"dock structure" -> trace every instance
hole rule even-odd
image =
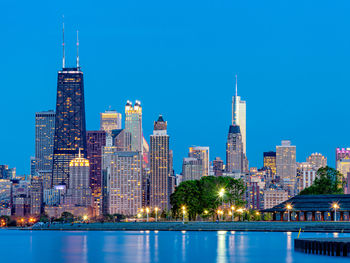
[[[311,254],[325,255],[332,256],[337,256],[350,257],[350,238],[307,238],[303,239],[294,239],[294,250],[297,251],[306,253]]]

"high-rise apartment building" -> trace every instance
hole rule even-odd
[[[143,138],[142,123],[142,109],[140,101],[136,101],[133,107],[131,101],[127,101],[127,103],[125,107],[125,130],[131,134],[131,150],[133,151],[142,152],[143,148],[142,147]]]
[[[215,176],[222,176],[223,174],[224,168],[224,164],[223,160],[219,157],[218,158],[217,156],[213,162],[213,171]]]
[[[296,193],[296,178],[297,180],[296,173],[296,147],[291,145],[291,142],[284,140],[280,146],[276,146],[276,170],[277,176],[281,179],[284,189],[288,190],[290,196],[294,196]]]
[[[30,214],[33,215],[39,215],[42,213],[43,207],[43,178],[39,176],[35,176],[31,178],[31,182],[29,186],[30,207]]]
[[[116,111],[112,110],[108,110],[100,114],[100,130],[102,130],[110,134],[111,134],[112,130],[121,129],[122,127],[122,115]]]
[[[169,209],[169,177],[173,167],[169,167],[169,136],[167,133],[167,123],[160,114],[158,120],[154,124],[154,128],[153,133],[150,137],[150,203],[151,207],[157,207],[162,210]]]
[[[276,173],[276,152],[272,151],[268,152],[264,152],[263,155],[263,166],[270,169],[272,177],[275,177]]]
[[[86,131],[85,114],[84,91],[83,73],[78,65],[76,68],[64,68],[58,72],[56,109],[55,130],[54,140],[53,159],[53,169],[52,178],[53,186],[58,185],[69,185],[69,165],[70,161],[77,157],[80,149],[83,156],[86,157]]]
[[[201,160],[202,166],[203,166],[201,170],[202,170],[202,176],[208,176],[209,174],[209,147],[195,146],[193,146],[189,148],[189,152],[188,156],[191,158],[195,158],[199,160]]]
[[[142,188],[142,177],[141,156],[141,152],[127,152],[117,151],[116,147],[110,147],[106,146],[104,152],[104,162],[103,164],[106,175],[106,187],[105,202],[107,213],[111,214],[115,214],[117,213],[131,216],[139,213],[143,203]]]
[[[188,157],[183,159],[182,170],[182,181],[193,180],[200,180],[203,175],[203,161],[204,160],[191,157]]]
[[[287,200],[288,200],[288,191],[287,191],[283,189],[272,189],[272,188],[264,191],[264,209],[268,209],[273,207]]]
[[[312,153],[307,159],[306,161],[312,165],[316,171],[320,168],[328,166],[327,165],[327,158],[320,153]]]
[[[345,179],[347,178],[350,172],[350,148],[337,148],[336,151],[336,169],[343,175]]]
[[[311,163],[307,162],[302,162],[304,163],[298,163],[297,168],[298,188],[298,190],[299,192],[306,188],[311,186],[316,178],[317,170]]]
[[[52,168],[53,150],[54,144],[55,122],[55,112],[52,110],[40,112],[35,113],[35,171],[41,173],[45,172],[46,173],[52,173]]]
[[[246,156],[246,101],[241,100],[241,96],[238,96],[237,87],[237,74],[236,76],[235,94],[232,98],[232,125],[238,125],[240,128],[242,138],[243,150],[243,151]]]
[[[102,156],[103,148],[106,144],[106,133],[103,129],[99,131],[87,131],[87,159],[89,160],[90,168],[90,186],[94,200],[93,201],[93,206],[94,210],[93,211],[94,215],[99,215],[100,210],[101,206],[102,180]]]

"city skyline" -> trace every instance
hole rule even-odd
[[[137,58],[132,56],[131,61],[140,63],[126,63],[126,57],[132,54],[131,49],[124,50],[127,44],[133,43],[133,49],[138,47],[132,37],[143,38],[142,34],[134,32],[120,40],[120,36],[125,34],[117,31],[131,25],[127,22],[118,24],[116,31],[111,31],[112,37],[111,42],[99,34],[95,27],[80,15],[74,16],[66,13],[67,51],[69,59],[73,59],[75,44],[75,29],[80,29],[81,62],[86,78],[86,104],[87,130],[99,130],[99,114],[110,106],[122,113],[126,99],[141,100],[144,109],[143,120],[144,137],[148,138],[152,131],[153,120],[157,118],[158,114],[163,114],[169,124],[169,132],[173,140],[174,160],[176,173],[181,171],[182,158],[187,154],[188,147],[194,145],[209,146],[212,160],[217,156],[225,158],[225,143],[227,128],[230,122],[230,104],[235,81],[234,76],[237,72],[239,80],[239,94],[247,103],[247,150],[250,166],[262,167],[262,152],[274,150],[281,140],[290,140],[297,148],[297,161],[304,161],[312,152],[320,152],[328,158],[329,165],[335,167],[335,147],[347,148],[350,142],[343,132],[335,129],[329,134],[322,129],[324,120],[328,120],[331,126],[341,122],[344,118],[346,105],[345,96],[337,95],[346,92],[346,77],[350,70],[345,61],[349,61],[349,53],[346,47],[349,39],[340,32],[332,32],[331,36],[338,38],[345,44],[335,49],[319,42],[323,39],[318,30],[322,25],[315,26],[308,17],[302,16],[301,21],[313,29],[313,39],[307,38],[307,42],[295,48],[285,42],[294,36],[299,39],[309,32],[305,29],[295,32],[300,24],[292,25],[282,19],[280,27],[272,27],[272,32],[279,33],[278,38],[279,49],[273,52],[267,46],[277,39],[272,35],[261,45],[268,50],[262,50],[260,46],[243,49],[243,55],[238,57],[237,52],[242,52],[242,44],[233,44],[233,38],[226,39],[231,45],[229,53],[224,40],[229,35],[237,19],[224,14],[229,23],[223,30],[219,31],[219,42],[204,45],[202,50],[206,48],[218,57],[215,64],[218,68],[210,67],[213,57],[206,55],[204,60],[197,56],[198,52],[187,57],[187,64],[174,57],[183,50],[192,51],[202,35],[197,33],[195,40],[191,41],[170,56],[172,45],[157,51],[147,42],[138,53],[146,52]],[[34,113],[54,108],[55,100],[56,76],[60,63],[60,15],[50,13],[52,17],[44,29],[32,29],[40,41],[26,44],[29,49],[35,44],[34,53],[37,61],[33,61],[30,54],[20,51],[16,64],[20,64],[22,79],[8,85],[15,75],[9,70],[12,62],[5,53],[6,68],[2,67],[4,73],[4,85],[11,87],[3,94],[8,98],[1,107],[5,123],[12,127],[17,127],[18,123],[11,119],[11,115],[21,113],[21,127],[26,129],[25,135],[17,129],[10,133],[6,128],[0,135],[3,150],[0,154],[0,159],[11,167],[17,167],[17,174],[29,174],[30,156],[34,156]],[[19,27],[18,22],[12,24],[12,17],[6,17],[5,24],[11,48],[19,47],[13,42],[18,42],[27,35]],[[171,28],[169,24],[155,26],[147,24],[143,29],[148,32],[154,27],[157,29],[155,35],[146,39],[152,42],[158,37],[163,37],[164,44],[169,44],[171,37],[165,35],[161,29]],[[33,79],[34,70],[40,63],[44,64],[42,80],[27,90],[20,88],[29,86],[23,82]],[[185,14],[185,21],[189,21],[190,27],[201,28],[207,33],[215,33],[222,20],[215,23],[215,30],[202,28]],[[252,38],[244,39],[244,30],[249,30],[255,24],[255,20],[239,30],[236,35],[247,45]],[[160,95],[164,89],[179,89],[187,96],[175,94],[166,98]],[[104,47],[106,43],[106,51],[101,51],[99,60],[91,53],[94,47]],[[150,61],[146,51],[157,55],[149,68],[144,67]],[[338,26],[345,15],[341,13],[338,18],[331,22],[331,26]],[[117,61],[114,65],[98,70],[97,66],[106,64],[110,60]],[[23,151],[14,150],[20,133]],[[266,26],[277,18],[282,18],[275,14],[270,20],[261,22]],[[243,9],[245,5],[228,6],[228,9]],[[328,145],[321,144],[326,136],[332,138]],[[178,28],[173,29],[175,34],[185,27],[182,23]],[[286,26],[288,34],[278,31],[282,26]],[[189,107],[191,103],[205,105],[197,108]],[[325,56],[332,66],[320,61]],[[94,36],[102,37],[101,42],[93,41]],[[8,103],[19,98],[20,105]],[[265,71],[253,64],[260,66],[267,62]],[[29,92],[35,96],[24,102]],[[215,49],[224,44],[223,53]],[[101,81],[100,76],[104,70],[107,74]],[[142,25],[136,22],[132,25],[138,29]],[[111,47],[118,43],[118,48],[111,52]],[[250,63],[244,63],[243,58],[245,54]],[[136,74],[140,76],[139,81],[131,77]],[[256,29],[254,33],[258,34],[264,31],[264,27],[260,31]],[[295,60],[291,57],[302,50]],[[84,7],[84,11],[92,13],[91,9]],[[311,48],[319,47],[309,55]],[[296,102],[304,106],[295,108]],[[22,94],[20,98],[16,97],[19,90]],[[313,15],[317,21],[321,20],[319,16]],[[182,131],[182,125],[186,125],[186,131]],[[333,92],[326,93],[330,86]],[[203,8],[204,12],[209,12],[209,8]],[[28,62],[35,64],[28,68]],[[307,10],[309,6],[304,6],[302,10]],[[166,19],[161,17],[170,23],[172,18]],[[305,63],[310,69],[301,66]],[[28,26],[34,22],[29,19]],[[266,61],[267,55],[272,62]],[[72,65],[71,61],[67,61],[68,66]],[[230,59],[223,59],[224,54]],[[311,127],[304,130],[300,127]],[[163,73],[159,80],[159,72]],[[327,98],[327,106],[323,103]],[[11,31],[16,31],[16,37]],[[347,122],[343,128],[347,129]],[[185,61],[182,55],[180,60]]]

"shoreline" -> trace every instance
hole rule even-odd
[[[14,228],[20,230],[47,231],[241,231],[264,232],[297,232],[301,229],[302,232],[329,232],[350,233],[350,222],[217,222],[185,222],[184,224],[181,222],[120,222],[116,223],[78,223],[72,224],[68,223],[62,224],[53,224],[48,227],[48,225],[23,228]]]

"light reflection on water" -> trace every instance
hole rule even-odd
[[[348,262],[347,258],[332,257],[313,255],[308,255],[294,251],[293,247],[294,239],[299,234],[289,232],[281,233],[271,232],[203,231],[158,231],[136,231],[132,232],[112,231],[71,232],[55,231],[31,231],[0,230],[0,248],[1,262],[31,262],[40,263],[45,262],[57,263],[61,262],[74,263],[116,262],[120,263],[127,262],[137,263],[166,262],[208,262],[227,263],[231,262],[248,263],[262,262],[277,263],[284,262],[288,263],[301,262],[317,263],[328,262]],[[350,234],[336,233],[306,233],[302,232],[300,237],[350,237]]]

